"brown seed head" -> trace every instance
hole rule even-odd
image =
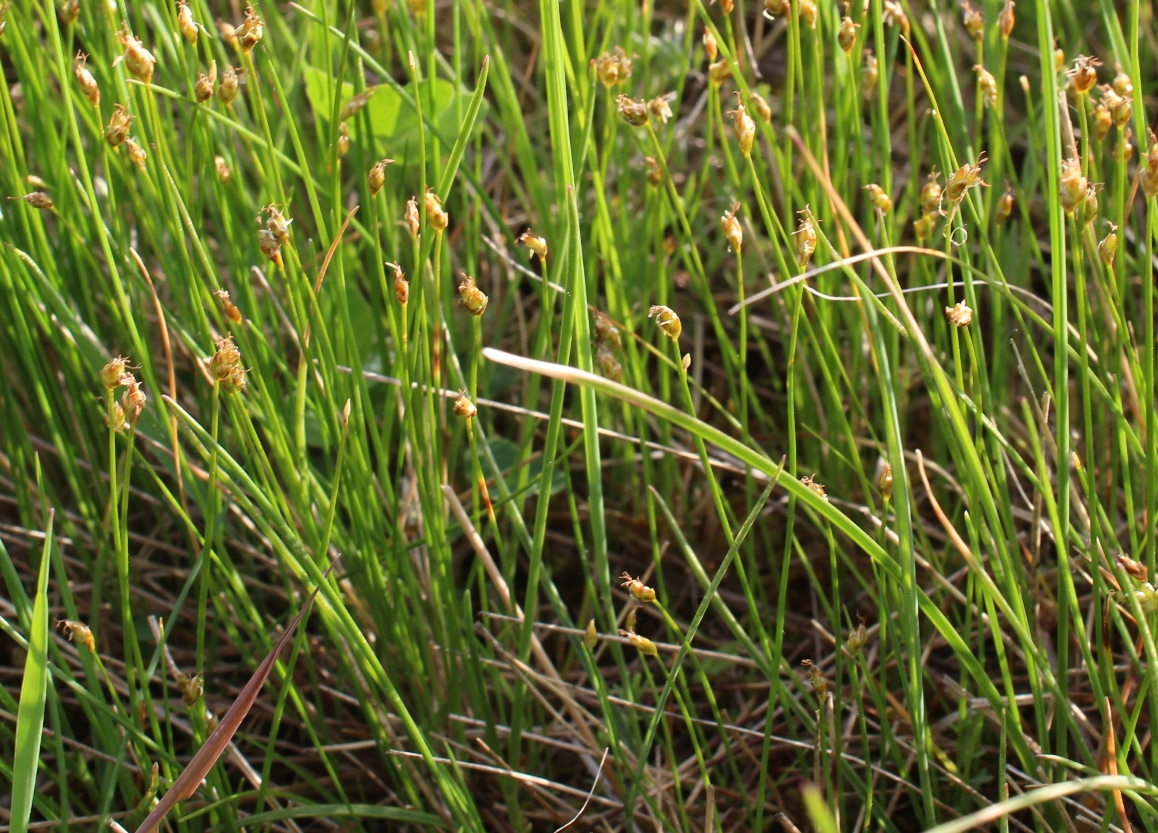
[[[1072,68],[1066,72],[1076,94],[1087,94],[1097,83],[1097,73],[1096,68],[1102,64],[1097,58],[1083,55],[1079,55],[1075,60]]]
[[[702,37],[702,43],[710,63],[716,61],[718,56],[718,46],[715,38],[709,29],[705,28]]]
[[[243,319],[242,315],[239,309],[231,300],[229,292],[223,289],[219,289],[213,293],[219,300],[221,304],[223,312],[229,320],[236,324],[240,324]]]
[[[542,261],[546,261],[548,254],[548,245],[546,240],[542,236],[536,235],[529,229],[521,234],[517,239],[517,243],[524,245]]]
[[[1083,202],[1083,208],[1082,219],[1084,226],[1092,222],[1097,218],[1099,207],[1097,192],[1102,186],[1100,183],[1089,183],[1087,187],[1085,198]]]
[[[747,157],[751,155],[756,129],[755,123],[747,113],[743,104],[738,104],[736,110],[732,111],[734,126],[734,134],[743,155]],[[739,97],[739,91],[736,96]]]
[[[211,377],[221,388],[225,393],[236,393],[242,391],[246,385],[246,369],[242,366],[240,353],[230,336],[215,338],[216,351],[208,362],[208,367]]]
[[[1006,190],[999,199],[995,211],[994,221],[998,225],[1004,223],[1011,215],[1014,203],[1014,195],[1011,186],[1007,184]]]
[[[1099,143],[1103,141],[1108,134],[1113,124],[1112,116],[1104,102],[1099,101],[1096,105],[1094,110],[1093,119],[1094,124],[1093,129],[1095,137]]]
[[[593,315],[595,331],[600,340],[608,342],[615,345],[615,347],[622,349],[622,342],[620,333],[613,320],[605,313],[599,310],[594,310]]]
[[[843,16],[837,36],[838,44],[846,54],[851,53],[855,46],[856,40],[856,29],[860,27],[847,14]]]
[[[394,272],[394,288],[396,296],[400,304],[405,307],[407,305],[409,296],[409,284],[401,267],[396,263],[386,261],[385,265],[392,268]]]
[[[826,492],[825,486],[815,480],[816,474],[809,476],[805,476],[801,478],[801,483],[811,490],[821,498],[827,501],[828,499]]]
[[[477,408],[469,398],[465,389],[454,402],[454,413],[461,418],[468,420],[473,419],[477,414]]]
[[[238,48],[237,29],[231,24],[220,19],[217,19],[216,24],[219,34],[223,41],[234,48]]]
[[[650,603],[656,601],[656,595],[655,590],[645,585],[642,581],[632,577],[628,572],[623,572],[620,577],[622,581],[621,587],[627,588],[634,599],[639,602],[644,603]]]
[[[20,197],[8,197],[9,200],[23,201],[35,208],[42,210],[49,211],[54,209],[54,204],[47,192],[39,190],[31,192]]]
[[[595,351],[595,357],[600,369],[604,376],[614,381],[621,381],[623,374],[623,369],[614,351],[610,346],[608,342],[602,341],[597,344]]]
[[[791,0],[764,0],[764,16],[770,20],[774,19],[777,16],[788,16],[791,12]]]
[[[145,170],[146,166],[147,154],[144,148],[140,145],[131,137],[127,137],[125,141],[125,145],[130,161],[140,169]]]
[[[721,59],[714,62],[709,65],[709,79],[712,84],[718,87],[720,86],[731,77],[731,69],[726,59]]]
[[[766,123],[770,123],[772,116],[772,110],[768,102],[758,93],[752,92],[750,101],[752,109],[760,119]]]
[[[373,165],[368,174],[368,184],[371,196],[378,194],[384,186],[385,172],[386,167],[395,161],[391,158],[384,158]]]
[[[870,50],[866,49],[864,55],[864,65],[862,73],[862,94],[866,99],[871,97],[875,94],[879,78],[879,69],[878,60],[874,53]]]
[[[733,13],[734,9],[734,0],[721,0],[721,8],[725,16],[729,16]]]
[[[900,4],[894,0],[884,0],[882,11],[882,20],[887,25],[896,25],[900,29],[902,34],[909,38],[911,29],[909,20]]]
[[[645,157],[645,161],[647,165],[647,178],[649,183],[652,187],[656,187],[663,181],[663,170],[658,161],[652,157]]]
[[[616,46],[612,53],[604,52],[593,62],[597,77],[604,86],[608,88],[627,82],[632,72],[632,59],[626,55],[622,47]]]
[[[889,196],[880,185],[874,183],[865,186],[865,189],[869,191],[871,203],[876,210],[882,214],[886,214],[891,210],[893,203]]]
[[[913,226],[914,234],[920,244],[930,238],[936,223],[936,218],[940,215],[926,213],[913,222]]]
[[[73,620],[58,620],[55,625],[71,642],[83,645],[90,651],[95,652],[95,640],[91,630],[85,623]]]
[[[846,643],[846,649],[850,655],[854,657],[858,656],[868,642],[868,636],[864,617],[858,614],[858,626],[851,631]]]
[[[371,87],[354,96],[345,104],[340,112],[339,117],[339,121],[346,121],[354,116],[363,109],[377,91],[377,87]]]
[[[981,167],[986,161],[984,151],[975,163],[964,164],[948,178],[944,194],[952,206],[959,204],[969,189],[978,185],[987,186],[981,179]]]
[[[1063,160],[1059,185],[1059,198],[1062,206],[1066,213],[1072,215],[1085,198],[1088,184],[1086,177],[1082,176],[1081,164],[1079,160],[1075,158]]]
[[[130,428],[135,427],[143,412],[147,398],[140,385],[134,377],[128,375],[124,382],[125,389],[121,396],[120,405],[124,423]]]
[[[412,196],[407,203],[404,216],[404,221],[409,231],[410,235],[413,239],[418,237],[420,226],[420,219],[418,211],[417,198]]]
[[[815,29],[818,16],[818,8],[815,0],[797,0],[800,20],[804,25],[811,29]]]
[[[292,219],[287,219],[282,213],[277,205],[271,204],[262,209],[262,212],[266,214],[265,228],[275,235],[280,245],[289,245],[289,226],[293,223]],[[257,221],[261,221],[260,214]]]
[[[1104,264],[1108,269],[1112,269],[1115,257],[1119,244],[1119,239],[1116,231],[1117,227],[1114,223],[1110,223],[1110,230],[1104,238],[1099,242],[1098,251],[1101,258]]]
[[[213,96],[214,90],[214,86],[217,76],[217,69],[215,61],[211,61],[210,70],[209,74],[200,73],[194,87],[195,98],[198,103],[202,103],[208,100]]]
[[[343,121],[338,123],[337,138],[337,152],[339,159],[345,156],[348,152],[350,148],[350,141],[347,124]]]
[[[962,10],[963,22],[965,30],[974,41],[979,41],[983,38],[984,30],[984,21],[981,13],[973,8],[968,0],[964,0],[961,6]]]
[[[645,101],[641,100],[637,101],[621,94],[616,98],[617,113],[624,122],[633,127],[639,127],[648,124],[649,118],[649,110]]]
[[[828,682],[817,666],[810,660],[802,660],[802,665],[809,670],[810,679],[810,683],[819,698],[824,699],[827,692]]]
[[[131,377],[127,357],[118,356],[102,367],[99,374],[100,380],[107,391],[111,391],[118,387],[127,383],[126,379]]]
[[[1124,554],[1119,554],[1116,558],[1118,565],[1132,578],[1137,581],[1142,582],[1148,581],[1149,577],[1149,572],[1145,564],[1130,558]]]
[[[658,650],[654,642],[647,638],[637,635],[635,632],[621,629],[619,632],[620,636],[627,638],[632,645],[643,654],[654,657],[658,657]]]
[[[217,176],[220,182],[225,183],[231,181],[232,170],[223,156],[216,154],[214,162]]]
[[[978,82],[984,104],[987,108],[996,108],[998,101],[998,90],[995,78],[991,73],[979,64],[973,67],[978,76]]]
[[[930,173],[919,194],[919,203],[923,214],[932,215],[940,213],[943,192],[935,168]]]
[[[78,84],[84,94],[94,106],[99,106],[100,96],[99,87],[95,78],[85,65],[88,56],[78,50],[74,62],[74,74]]]
[[[1133,93],[1133,85],[1130,76],[1121,69],[1121,67],[1116,67],[1117,71],[1111,85],[1113,90],[1119,95],[1125,98],[1131,97]]]
[[[673,114],[670,106],[670,102],[674,97],[674,93],[669,93],[664,95],[655,97],[648,101],[647,105],[650,116],[662,124],[666,124]]]
[[[891,500],[893,494],[894,484],[894,480],[893,471],[891,465],[888,461],[883,461],[880,474],[878,480],[878,486],[885,501]]]
[[[1006,0],[998,16],[998,27],[1003,39],[1007,41],[1010,37],[1015,24],[1014,0]]]
[[[72,26],[78,20],[80,12],[80,7],[79,0],[66,0],[58,7],[58,18],[62,26],[65,28]]]
[[[807,269],[816,248],[818,237],[816,232],[814,219],[808,206],[798,213],[802,216],[798,222],[798,227],[794,234],[796,238],[796,254],[799,266],[802,270]]]
[[[238,93],[239,87],[239,77],[236,70],[232,66],[228,66],[223,70],[221,81],[217,93],[219,100],[226,106],[230,105],[235,99]]]
[[[245,20],[236,32],[238,46],[242,51],[249,52],[260,42],[264,33],[263,23],[253,8],[253,6],[247,7]]]
[[[284,267],[280,241],[274,232],[268,228],[262,227],[258,232],[258,240],[261,251],[280,268]]]

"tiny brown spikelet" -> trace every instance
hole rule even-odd
[[[237,45],[243,52],[250,52],[260,41],[264,34],[264,27],[262,22],[253,7],[249,6],[246,10],[246,19],[236,31]]]
[[[229,320],[236,324],[240,324],[243,319],[242,315],[238,307],[232,301],[229,292],[223,289],[219,289],[214,292],[215,297],[217,297],[221,304],[223,312]]]
[[[104,132],[104,138],[109,145],[115,148],[123,144],[127,136],[133,118],[121,103],[117,103]]]
[[[88,100],[95,106],[99,106],[100,98],[100,90],[95,78],[85,65],[88,56],[78,50],[74,62],[74,72],[78,85]]]
[[[743,245],[743,234],[742,227],[735,216],[742,206],[736,200],[721,218],[722,229],[730,247],[737,254],[741,254]]]
[[[127,69],[132,76],[143,83],[150,83],[153,75],[156,59],[131,32],[127,22],[123,22],[122,29],[118,31],[117,36],[124,50],[123,56],[118,57],[117,62],[123,60]]]
[[[194,21],[191,10],[187,3],[183,0],[179,0],[177,7],[177,13],[178,29],[186,41],[191,45],[196,45],[199,33],[197,25]]]
[[[459,293],[463,306],[474,316],[481,316],[485,311],[489,300],[488,296],[479,289],[472,277],[462,272],[461,276],[462,280],[458,288]]]
[[[217,95],[222,104],[228,106],[236,99],[239,89],[239,77],[236,70],[232,66],[228,66],[223,70],[221,81],[217,91]]]

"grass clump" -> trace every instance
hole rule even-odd
[[[147,825],[178,797],[163,823],[174,829],[443,829],[884,830],[1155,830],[1155,515],[1158,510],[1153,251],[1158,232],[1158,145],[1152,133],[1156,19],[1146,3],[812,3],[423,3],[29,3],[0,10],[0,352],[0,566],[6,678],[0,692],[0,781],[11,788],[10,830]]]

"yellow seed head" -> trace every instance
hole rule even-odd
[[[1127,128],[1121,151],[1124,155],[1124,161],[1128,162],[1133,158],[1135,151],[1135,146],[1132,140],[1132,129]],[[1112,157],[1117,161],[1119,157],[1120,150],[1117,144],[1115,144],[1112,153]]]
[[[656,599],[656,593],[653,589],[643,584],[643,582],[634,578],[625,571],[620,577],[622,581],[621,587],[627,588],[634,599],[639,602],[644,603],[654,602]]]
[[[118,356],[102,367],[99,376],[102,384],[106,390],[111,391],[126,383],[126,378],[131,378],[127,357]]]
[[[182,674],[177,674],[176,683],[177,687],[181,694],[183,702],[187,709],[192,709],[203,696],[203,675],[199,674],[191,675]]]
[[[1115,257],[1119,244],[1119,238],[1116,231],[1117,227],[1114,223],[1110,223],[1110,230],[1104,238],[1099,242],[1098,251],[1101,258],[1104,264],[1108,269],[1112,269]]]
[[[1010,37],[1015,24],[1014,0],[1006,0],[998,16],[998,27],[1003,39],[1007,41]]]
[[[731,69],[728,63],[725,59],[721,59],[713,62],[709,65],[709,79],[712,84],[718,87],[720,86],[731,77]]]
[[[153,73],[156,59],[131,32],[128,27],[128,23],[124,22],[117,36],[124,50],[123,55],[118,60],[123,60],[127,69],[132,76],[143,83],[150,83]]]
[[[984,24],[982,14],[978,11],[974,9],[968,0],[964,0],[962,4],[962,12],[964,28],[974,41],[979,41],[983,38],[984,30]]]
[[[630,78],[632,71],[632,59],[626,55],[622,47],[616,46],[612,53],[605,52],[593,61],[596,75],[603,85],[608,88],[624,83]]]
[[[597,344],[595,351],[595,357],[600,369],[604,376],[614,381],[621,381],[623,374],[623,369],[614,351],[610,346],[608,342],[602,341]]]
[[[856,29],[860,27],[846,14],[842,19],[840,27],[838,31],[837,38],[839,46],[848,54],[852,52],[856,42]]]
[[[801,478],[801,483],[811,490],[821,498],[827,501],[828,499],[826,492],[825,486],[815,480],[816,474],[809,476],[805,476]]]
[[[62,26],[66,28],[75,24],[79,17],[80,11],[80,7],[79,0],[65,0],[58,8],[58,18]]]
[[[524,245],[541,261],[546,261],[548,254],[548,245],[546,240],[542,236],[536,235],[529,229],[521,234],[517,239],[517,243]]]
[[[864,53],[864,65],[862,73],[862,94],[865,99],[870,98],[875,94],[879,78],[879,69],[878,60],[874,53],[870,50],[866,49]]]
[[[223,41],[234,48],[238,48],[237,29],[231,24],[220,19],[217,19],[216,24],[219,34]]]
[[[648,318],[654,318],[661,331],[670,338],[677,341],[682,333],[682,323],[678,315],[670,307],[659,305],[654,305],[649,308]]]
[[[994,219],[996,224],[999,225],[1003,223],[1008,219],[1012,212],[1014,204],[1014,195],[1011,186],[1007,185],[1006,190],[999,199],[996,207]]]
[[[376,92],[377,88],[371,87],[352,97],[343,107],[339,115],[339,121],[346,121],[354,116],[363,109]]]
[[[914,221],[913,226],[914,234],[920,244],[930,238],[934,227],[936,223],[937,214],[931,214],[925,213],[918,219]]]
[[[788,16],[791,12],[791,0],[764,0],[764,16],[770,20],[777,16]]]
[[[969,326],[973,319],[973,311],[963,300],[951,307],[945,307],[945,313],[950,323],[956,327],[961,328]]]
[[[73,620],[60,620],[55,623],[57,628],[59,628],[67,637],[73,643],[84,645],[87,650],[95,652],[95,640],[91,630],[85,623]]]
[[[850,655],[854,657],[858,656],[866,645],[868,640],[868,636],[864,617],[858,614],[858,626],[851,631],[846,642],[846,649]]]
[[[218,98],[222,104],[228,106],[234,101],[237,96],[239,88],[239,77],[236,70],[231,66],[227,66],[222,73],[222,79],[217,91]]]
[[[929,175],[919,194],[919,203],[923,214],[928,215],[940,214],[943,191],[938,181],[937,173],[934,169]]]
[[[772,116],[772,110],[768,102],[762,96],[754,92],[751,95],[751,105],[752,109],[760,119],[766,123],[770,123]]]
[[[647,105],[650,116],[662,124],[666,124],[673,114],[670,106],[670,102],[674,97],[673,93],[655,97],[648,101]]]
[[[1085,198],[1087,189],[1087,179],[1082,175],[1081,164],[1077,158],[1063,160],[1059,185],[1059,198],[1062,206],[1066,213],[1072,215]]]
[[[589,651],[593,651],[598,643],[598,633],[596,627],[595,621],[592,617],[589,621],[584,633],[584,643]]]
[[[289,227],[293,221],[285,217],[276,205],[272,204],[262,209],[263,213],[267,214],[267,218],[265,222],[265,228],[269,230],[276,238],[281,245],[289,245]],[[260,215],[257,220],[260,222]]]
[[[481,316],[485,311],[489,300],[487,295],[478,288],[473,278],[462,272],[462,280],[459,285],[458,290],[463,305],[473,316]]]
[[[177,7],[177,15],[178,29],[187,42],[191,45],[196,45],[198,39],[199,31],[197,25],[193,19],[192,13],[187,3],[183,0],[179,0]]]
[[[78,84],[84,94],[94,106],[99,106],[100,96],[99,87],[95,78],[85,65],[88,56],[78,50],[74,63],[74,74]]]
[[[236,32],[237,44],[242,51],[249,52],[260,42],[264,33],[264,27],[262,21],[253,8],[253,6],[247,7],[245,20]]]
[[[809,670],[810,679],[810,683],[815,693],[823,700],[827,692],[828,682],[817,666],[810,660],[802,660],[802,665]]]
[[[1111,85],[1113,90],[1120,96],[1127,98],[1131,97],[1133,93],[1133,85],[1130,76],[1119,67]]]
[[[477,414],[477,408],[470,399],[465,391],[460,391],[460,396],[454,401],[454,413],[461,418],[468,420],[473,419]]]
[[[755,124],[751,117],[747,115],[745,108],[742,104],[738,104],[736,110],[732,112],[734,124],[734,134],[738,144],[744,156],[750,156],[755,136],[756,129]]]
[[[420,225],[420,219],[418,211],[417,198],[412,196],[407,203],[404,216],[404,221],[412,238],[417,238],[419,233]]]
[[[437,231],[442,232],[448,227],[449,221],[448,214],[442,207],[441,201],[432,188],[427,191],[425,198],[425,206],[427,221],[429,225]]]
[[[129,374],[124,383],[126,387],[121,397],[120,404],[124,422],[129,428],[135,427],[143,412],[147,398],[136,379]]]
[[[1096,84],[1097,80],[1096,68],[1102,64],[1097,58],[1083,55],[1079,55],[1075,60],[1072,68],[1066,72],[1075,93],[1080,94],[1088,93]]]
[[[202,103],[208,100],[213,96],[214,90],[214,86],[217,76],[217,69],[215,61],[211,61],[210,70],[208,74],[200,73],[194,88],[195,98],[198,103]]]
[[[967,164],[962,166],[948,178],[945,190],[945,196],[953,206],[960,203],[969,189],[978,185],[987,186],[981,179],[981,167],[985,161],[985,155],[983,151],[976,163]]]
[[[893,204],[891,199],[881,186],[875,183],[864,186],[869,191],[870,201],[874,208],[876,210],[882,214],[888,213],[891,209]]]
[[[223,156],[217,154],[214,161],[216,173],[220,182],[225,183],[231,181],[232,170]]]
[[[261,251],[281,269],[284,265],[281,250],[281,245],[277,237],[273,231],[267,228],[261,228],[258,232],[258,240]]]
[[[730,16],[734,10],[734,0],[721,0],[721,8],[725,16]]]
[[[1082,216],[1083,224],[1087,225],[1092,222],[1097,218],[1099,207],[1097,191],[1102,185],[1094,183],[1088,184],[1083,204],[1083,212]]]
[[[391,158],[384,158],[373,165],[368,174],[368,184],[371,196],[377,195],[382,189],[384,185],[386,167],[395,161]]]
[[[741,206],[739,202],[733,202],[729,210],[721,218],[721,223],[726,240],[727,239],[729,246],[737,255],[741,253],[743,244],[743,231],[740,223],[736,218],[736,213],[740,210]]]
[[[818,16],[818,8],[815,0],[798,0],[799,17],[802,23],[810,29],[815,29]]]
[[[818,239],[813,216],[807,207],[800,212],[801,217],[798,223],[798,227],[794,234],[796,238],[796,253],[798,264],[802,270],[807,269],[816,248]]]
[[[122,105],[117,103],[104,132],[104,138],[111,147],[118,147],[125,141],[133,118]]]
[[[887,25],[896,25],[900,29],[902,34],[909,38],[911,30],[910,22],[900,4],[894,0],[885,0],[882,9],[882,20]]]
[[[663,180],[663,170],[658,161],[652,157],[645,157],[645,161],[647,165],[647,179],[649,184],[653,187],[657,187]]]
[[[620,635],[627,638],[632,645],[643,654],[653,657],[658,657],[658,650],[654,642],[647,638],[638,635],[632,631],[626,630],[619,630]]]
[[[702,43],[710,63],[716,61],[718,56],[718,46],[715,38],[709,29],[705,28],[702,37]]]
[[[878,486],[885,501],[891,500],[893,494],[894,484],[894,480],[893,471],[891,465],[888,461],[883,461],[880,474],[878,480]]]
[[[346,122],[340,122],[338,125],[338,133],[336,145],[339,159],[345,156],[348,152],[350,148],[350,139]]]
[[[1112,116],[1104,102],[1098,102],[1094,109],[1093,120],[1094,124],[1093,129],[1094,135],[1098,142],[1102,142],[1108,134],[1113,124]]]
[[[49,211],[54,209],[54,204],[48,193],[41,190],[31,192],[20,197],[8,197],[9,200],[23,201],[27,203],[31,206],[40,210]]]
[[[221,388],[225,393],[237,393],[243,391],[246,385],[246,371],[241,362],[240,353],[230,336],[215,338],[216,351],[208,362],[208,367],[211,377]]]
[[[977,71],[979,88],[983,99],[984,105],[989,108],[996,108],[998,101],[998,90],[995,78],[991,73],[979,64],[974,66],[975,73]]]
[[[619,330],[612,319],[605,313],[599,310],[594,310],[593,315],[595,331],[600,340],[609,342],[622,350],[622,342]]]

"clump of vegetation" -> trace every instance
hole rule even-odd
[[[1156,829],[1155,571],[1158,459],[1153,256],[1158,230],[1158,140],[1153,133],[1157,20],[1139,0],[1047,3],[788,0],[708,4],[409,2],[259,4],[31,1],[0,6],[0,348],[0,617],[8,672],[0,691],[0,782],[10,789],[9,826],[199,829],[720,830]]]

